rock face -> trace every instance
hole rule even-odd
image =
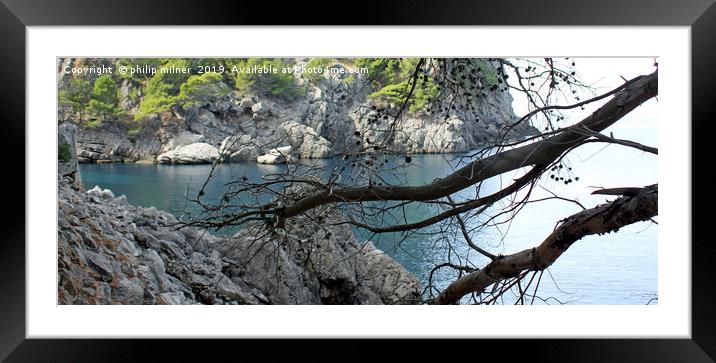
[[[162,145],[160,141],[149,135],[130,135],[127,130],[113,127],[105,127],[101,128],[80,128],[77,134],[77,154],[79,162],[122,162],[144,160],[154,160],[156,155],[161,153]]]
[[[110,191],[94,188],[85,193],[72,189],[69,183],[62,183],[59,188],[58,230],[59,304],[382,304],[411,303],[420,297],[419,281],[389,257],[376,250],[369,244],[364,246],[358,243],[349,227],[330,228],[319,234],[312,228],[299,228],[300,219],[275,234],[259,238],[249,227],[233,237],[217,237],[192,228],[173,229],[177,220],[171,214],[151,208],[133,207],[124,196],[115,197]]]
[[[388,114],[395,114],[401,106],[368,98],[371,91],[365,75],[350,76],[348,72],[327,74],[312,81],[297,75],[296,82],[306,90],[305,94],[290,102],[274,96],[259,96],[235,91],[224,97],[210,101],[201,108],[184,110],[179,107],[154,115],[143,121],[147,125],[140,131],[111,124],[93,128],[81,128],[78,140],[78,153],[80,162],[120,162],[146,160],[168,163],[183,162],[172,154],[176,149],[198,143],[204,143],[217,147],[224,161],[252,161],[270,149],[291,145],[296,158],[305,159],[327,158],[336,154],[353,153],[368,149],[379,142],[392,151],[411,153],[452,153],[473,150],[495,139],[505,125],[518,119],[511,108],[512,98],[508,92],[484,92],[468,105],[456,101],[455,95],[445,95],[430,109],[446,111],[438,115],[427,109],[408,113],[398,122],[377,111],[382,109]],[[131,114],[141,100],[141,89],[129,82],[123,82],[120,87],[121,103]],[[507,137],[513,140],[535,133],[536,129],[521,123]],[[220,148],[230,136],[242,140],[231,148]],[[396,122],[399,130],[385,144],[386,132]],[[211,162],[212,158],[188,156],[187,161],[192,163]],[[458,67],[459,60],[446,63],[446,68]],[[267,162],[281,162],[278,158],[264,157]],[[304,64],[308,59],[294,59],[297,65]],[[335,62],[331,67],[340,68],[342,64]]]
[[[219,237],[191,227],[176,228],[179,221],[172,214],[155,209],[131,206],[124,195],[116,197],[113,192],[96,186],[84,193],[80,188],[72,125],[60,126],[60,145],[67,145],[68,154],[61,152],[58,162],[58,304],[392,304],[415,303],[421,297],[419,280],[369,243],[358,244],[350,227],[341,221],[341,216],[318,209],[311,212],[330,216],[324,225],[315,225],[316,215],[294,217],[282,228],[268,232],[259,225],[249,225],[234,236]],[[287,155],[293,150],[289,146],[272,150]],[[176,150],[197,145],[193,142]]]
[[[332,155],[332,143],[319,135],[316,131],[309,127],[294,121],[289,121],[280,125],[286,135],[291,146],[297,150],[300,158],[305,159],[319,159],[328,157]]]
[[[65,122],[58,126],[58,181],[68,183],[75,189],[81,189],[81,184],[78,167],[76,141],[76,137],[77,127],[69,123]]]
[[[183,131],[175,137],[170,140],[162,147],[162,152],[169,152],[178,148],[181,147],[196,143],[203,142],[205,141],[205,137],[201,134],[197,134],[185,131]]]
[[[157,157],[157,162],[161,163],[178,164],[187,164],[210,163],[216,161],[219,157],[219,152],[214,146],[204,143],[193,143],[188,145],[179,147],[171,151],[162,154]]]

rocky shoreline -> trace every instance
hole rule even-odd
[[[177,219],[171,214],[157,209],[131,206],[124,195],[117,197],[110,191],[96,187],[87,191],[82,191],[73,141],[73,125],[60,126],[60,141],[71,145],[69,157],[59,161],[58,190],[58,304],[405,304],[416,303],[420,298],[420,284],[417,278],[388,256],[369,243],[359,243],[349,226],[325,227],[326,233],[316,234],[314,228],[301,228],[307,222],[298,217],[283,229],[269,235],[259,234],[249,227],[232,236],[216,236],[191,227],[177,228]]]
[[[253,161],[275,149],[290,147],[292,159],[316,159],[368,150],[388,137],[387,148],[397,153],[459,153],[476,149],[494,139],[506,124],[518,119],[512,109],[510,92],[486,92],[470,105],[455,104],[450,97],[426,109],[407,113],[399,122],[399,132],[389,135],[386,131],[395,121],[390,115],[396,114],[400,106],[369,98],[362,79],[348,82],[345,74],[328,74],[317,80],[297,79],[297,84],[307,91],[297,99],[288,101],[265,95],[250,94],[234,91],[219,99],[214,99],[198,108],[186,110],[179,107],[148,116],[140,125],[113,123],[79,128],[77,136],[79,162],[135,162],[177,164],[192,163],[211,163],[219,159],[226,162]],[[530,125],[520,124],[510,134],[509,139],[519,139],[537,132]],[[136,111],[138,102],[122,95],[119,102],[131,114]],[[137,94],[132,83],[122,82],[119,95]],[[263,157],[264,161],[283,162],[288,158],[275,158]],[[448,111],[438,114],[433,108]],[[297,65],[306,60],[296,59]]]

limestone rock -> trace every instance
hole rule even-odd
[[[293,162],[295,159],[291,154],[293,150],[291,146],[285,146],[269,150],[266,154],[257,157],[257,162],[261,164],[277,164],[289,162]]]
[[[307,126],[301,124],[295,121],[288,121],[280,125],[287,136],[288,140],[292,147],[296,149],[300,158],[305,159],[318,159],[332,156],[332,143],[319,135],[315,130]]]
[[[107,200],[114,199],[115,197],[114,193],[111,190],[107,189],[103,189],[98,186],[95,186],[95,187],[87,191],[87,194]],[[126,201],[126,196],[125,199]]]
[[[219,152],[214,146],[204,143],[193,143],[159,155],[156,160],[160,163],[181,164],[190,164],[211,163],[215,161],[219,158]]]
[[[310,220],[300,216],[286,224],[286,229],[271,235],[253,233],[250,227],[231,237],[217,237],[192,228],[175,229],[176,217],[155,208],[136,207],[127,203],[125,198],[111,198],[111,191],[94,188],[86,193],[79,192],[66,185],[60,185],[58,191],[58,303],[63,304],[381,304],[410,303],[419,297],[419,285],[415,278],[389,257],[357,243],[350,227],[345,224],[320,228],[303,226]],[[329,222],[336,222],[340,216],[333,216]]]
[[[369,241],[363,244],[361,251],[367,259],[367,271],[368,279],[374,282],[374,286],[382,301],[387,304],[409,304],[414,302],[420,295],[420,283],[417,277],[411,274],[405,272],[402,266],[382,251],[378,249]]]

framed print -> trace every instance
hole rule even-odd
[[[131,6],[108,3],[88,9],[75,2],[5,2],[2,9],[4,107],[8,151],[21,149],[25,158],[9,158],[10,170],[4,178],[8,206],[25,205],[7,218],[3,247],[3,305],[2,354],[10,360],[125,360],[149,338],[176,338],[159,343],[167,347],[185,344],[186,338],[340,338],[332,342],[299,340],[365,353],[387,343],[369,338],[472,338],[479,347],[515,350],[514,343],[526,348],[515,357],[546,360],[711,361],[715,357],[710,263],[714,250],[707,237],[706,169],[714,74],[710,52],[716,12],[711,3],[628,5],[553,3],[541,5],[514,3],[511,8],[530,9],[527,20],[502,5],[412,4],[383,5],[365,26],[299,26],[326,23],[315,8],[269,10],[258,4],[153,3]],[[244,343],[270,348],[271,341],[201,342],[214,348]],[[276,14],[291,14],[290,26],[272,26]],[[346,24],[358,24],[359,16],[347,15]]]

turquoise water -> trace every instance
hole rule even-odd
[[[622,228],[618,233],[587,237],[577,242],[545,272],[540,283],[538,295],[547,301],[536,299],[533,303],[608,304],[653,304],[657,294],[657,225],[646,222]],[[81,178],[87,189],[96,185],[110,189],[117,195],[125,194],[131,204],[152,206],[179,214],[184,210],[197,210],[185,201],[185,191],[194,196],[210,170],[208,165],[81,164]],[[570,155],[563,172],[571,177],[579,176],[579,181],[566,185],[551,180],[547,174],[539,183],[562,197],[577,198],[587,209],[603,202],[605,197],[588,195],[594,187],[642,186],[657,182],[657,156],[618,146],[587,145]],[[446,255],[452,249],[451,262],[460,263],[456,258],[469,253],[470,261],[477,267],[483,266],[488,260],[469,251],[459,234],[438,233],[437,225],[407,234],[396,233],[374,236],[362,230],[355,230],[359,241],[370,239],[421,279],[424,287],[427,283],[427,275],[436,264],[447,261]],[[557,221],[581,210],[580,206],[560,200],[549,200],[527,204],[512,222],[486,229],[472,236],[475,243],[495,253],[510,254],[539,244],[553,229]],[[395,169],[390,181],[415,185],[429,182],[450,172],[458,162],[453,155],[414,155],[409,167]],[[253,163],[225,165],[209,187],[208,197],[222,184],[243,176],[255,180],[280,170],[282,166],[270,166]],[[431,216],[438,209],[423,206],[407,208],[394,218],[415,221]],[[518,174],[508,173],[482,183],[483,194],[497,190]],[[656,134],[634,130],[620,130],[620,136],[625,137],[630,133],[639,134],[637,140],[655,145]],[[442,287],[455,278],[453,271],[442,269],[434,278],[434,285]],[[533,191],[533,200],[552,196],[540,187]],[[312,165],[329,169],[335,161],[311,161]],[[465,190],[457,197],[472,197],[475,190]]]

